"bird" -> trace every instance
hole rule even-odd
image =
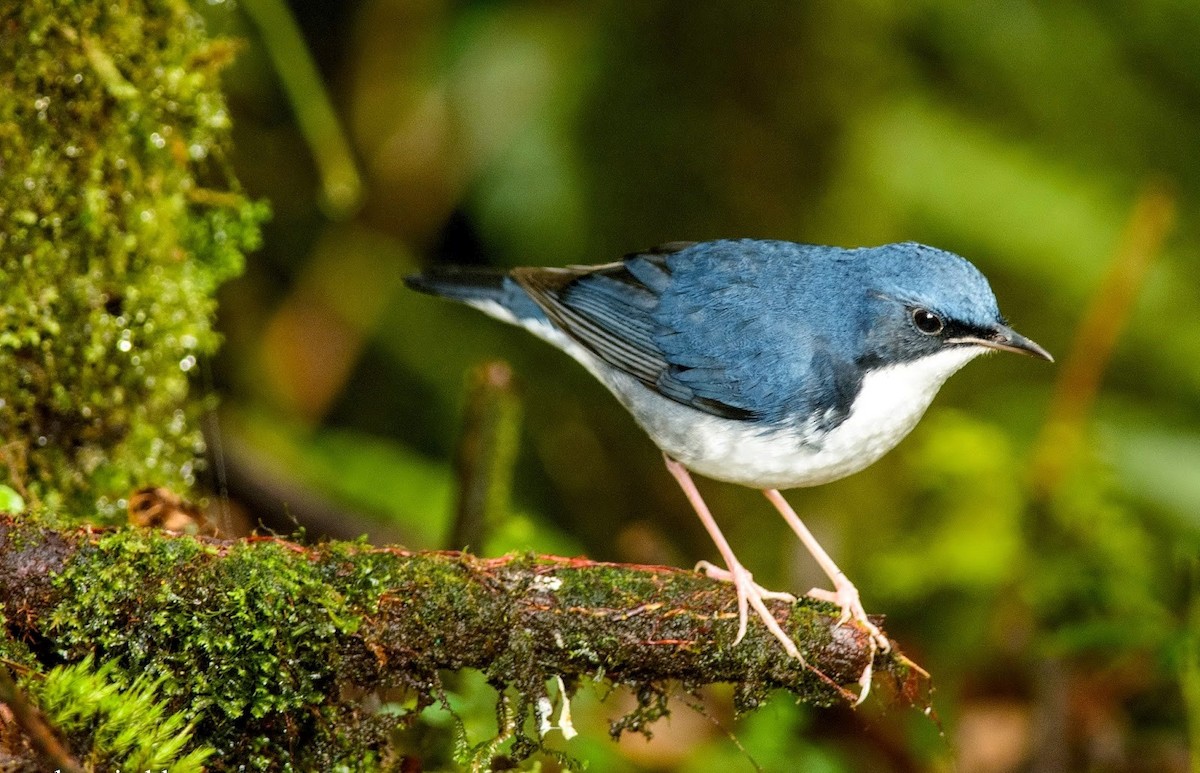
[[[410,288],[463,303],[526,330],[570,355],[607,388],[662,451],[666,464],[714,542],[725,567],[701,561],[696,569],[734,585],[739,621],[735,645],[745,637],[751,608],[788,654],[804,663],[803,655],[764,603],[770,600],[795,601],[793,594],[763,589],[737,557],[697,489],[691,474],[762,490],[831,581],[833,590],[814,588],[807,595],[839,606],[838,626],[852,622],[866,630],[871,656],[860,680],[859,703],[868,693],[875,654],[889,651],[892,643],[867,616],[857,589],[818,542],[779,491],[825,484],[865,469],[894,447],[914,428],[946,379],[984,352],[1007,351],[1054,361],[1048,351],[1008,326],[986,277],[971,263],[955,253],[911,241],[872,247],[849,248],[773,240],[726,239],[700,242],[671,242],[600,265],[501,269],[439,265],[405,279]]]

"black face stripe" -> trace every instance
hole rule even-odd
[[[994,327],[974,325],[956,320],[943,318],[945,323],[944,328],[939,337],[949,340],[963,338],[972,338],[988,340],[996,333]]]

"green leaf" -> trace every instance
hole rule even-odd
[[[23,512],[26,508],[26,504],[22,496],[10,487],[5,485],[0,485],[0,512],[10,513],[15,514]]]

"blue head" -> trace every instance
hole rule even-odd
[[[911,242],[852,251],[848,254],[860,261],[867,290],[868,313],[864,317],[866,325],[862,366],[887,365],[912,361],[950,349],[965,347],[981,347],[1015,352],[1053,360],[1045,349],[1011,329],[1000,313],[996,299],[985,277],[968,261],[950,252]]]

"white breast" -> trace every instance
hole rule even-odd
[[[846,420],[829,432],[819,433],[816,421],[768,430],[756,425],[701,413],[659,395],[623,374],[606,373],[602,377],[661,448],[690,469],[707,477],[759,488],[792,488],[818,485],[850,475],[872,464],[904,438],[915,426],[946,379],[986,348],[962,345],[916,361],[872,371],[867,376]]]
[[[561,349],[580,362],[620,400],[661,449],[693,471],[711,478],[759,488],[792,488],[818,485],[842,478],[867,467],[889,451],[913,429],[946,379],[974,358],[989,350],[979,346],[955,346],[919,360],[869,371],[845,421],[829,432],[819,432],[816,420],[769,429],[753,423],[716,417],[666,398],[625,373],[608,366],[547,322],[517,319],[499,304],[488,301],[470,303],[489,315],[520,326]]]

